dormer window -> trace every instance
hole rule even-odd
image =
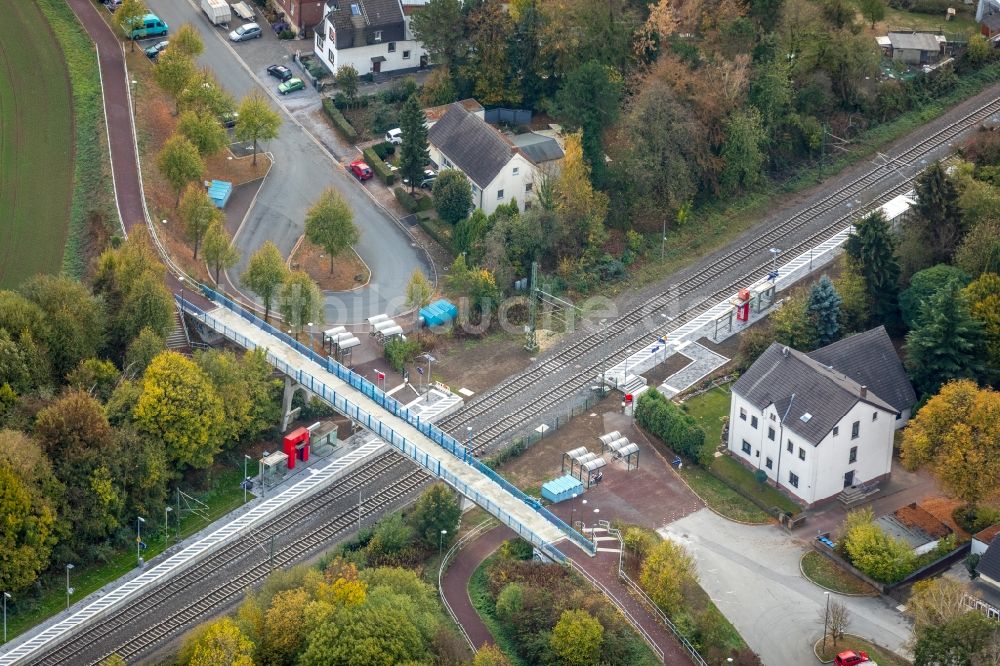
[[[351,15],[354,16],[361,16],[360,6],[356,3],[352,3],[350,7],[351,9]]]
[[[377,42],[381,42],[382,40],[382,31],[375,31],[374,34],[374,41]]]

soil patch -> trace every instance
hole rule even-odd
[[[366,284],[370,278],[370,272],[368,268],[353,249],[346,250],[334,259],[332,273],[330,269],[330,258],[322,248],[314,245],[303,238],[289,258],[289,267],[294,270],[304,270],[324,291],[346,291]]]
[[[504,334],[495,334],[482,339],[446,338],[440,339],[433,352],[437,360],[432,370],[435,379],[439,379],[455,389],[466,388],[477,393],[487,390],[513,374],[521,372],[529,366],[531,356],[523,350],[524,336]]]
[[[660,384],[668,377],[681,370],[692,363],[694,361],[681,353],[675,353],[649,371],[642,374],[647,378],[649,386],[656,386]]]

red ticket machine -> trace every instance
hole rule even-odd
[[[751,297],[749,289],[741,289],[733,303],[736,308],[736,321],[747,322],[749,318],[749,310]]]
[[[294,469],[297,460],[308,461],[309,455],[310,433],[308,429],[300,427],[283,437],[283,450],[287,457],[289,469]]]

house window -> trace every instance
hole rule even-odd
[[[789,472],[789,482],[792,487],[798,488],[799,482],[799,478],[796,474]]]
[[[442,159],[443,165],[447,168],[451,168],[454,166],[453,165],[448,158],[443,156]],[[473,184],[473,187],[475,187],[475,184]]]
[[[773,463],[772,459],[770,457],[766,458],[765,467],[766,465],[767,469],[772,469]]]
[[[479,191],[479,187],[474,183],[470,182],[471,191],[474,195],[478,195]]]
[[[849,463],[855,463],[857,460],[857,447],[855,446],[850,448],[849,455]]]
[[[747,413],[745,409],[746,408],[740,408],[740,419],[746,421],[747,419]]]
[[[804,448],[800,447],[798,450],[798,456],[800,460],[805,460],[806,454]]]
[[[872,419],[873,422],[877,420],[878,416],[878,412],[876,411],[877,412],[873,412]]]
[[[896,420],[901,420],[902,416],[902,414],[901,413],[897,413],[895,417]]]
[[[789,453],[793,453],[794,447],[792,442],[793,441],[789,439],[787,442],[787,450]]]
[[[751,425],[755,430],[758,426],[758,419],[756,416],[752,416],[751,419]]]
[[[533,183],[527,183],[525,186],[525,192],[532,192],[533,190]]]
[[[744,454],[750,455],[751,453],[751,447],[750,443],[743,439],[742,444],[742,450]]]
[[[839,432],[839,426],[834,426],[832,432],[833,436],[838,436]]]
[[[375,31],[374,34],[374,41],[377,42],[381,42],[382,40],[382,31]]]
[[[504,191],[505,190],[501,189],[497,191],[497,199],[499,200],[503,200],[504,198]]]
[[[855,421],[852,425],[852,431],[851,438],[856,440],[859,436],[860,430],[860,421]]]
[[[512,175],[517,176],[519,173],[519,167],[515,166],[512,170]]]
[[[396,43],[394,42],[389,42],[387,46],[388,46],[388,53],[395,53],[396,51]]]
[[[409,50],[404,50],[402,53],[402,58],[403,60],[407,60],[411,58],[411,51]]]
[[[775,431],[773,427],[769,427],[768,430],[768,439],[772,441],[776,440],[775,439]]]
[[[772,421],[776,421],[776,415],[772,413],[772,414],[769,415],[770,420]]]

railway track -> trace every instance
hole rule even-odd
[[[974,110],[955,123],[942,129],[880,166],[849,182],[825,197],[810,209],[783,221],[748,243],[731,250],[712,263],[699,269],[670,292],[661,294],[610,322],[604,330],[592,332],[574,340],[572,344],[525,371],[511,377],[476,399],[462,410],[440,422],[439,426],[461,440],[466,425],[491,413],[544,378],[568,367],[592,353],[608,340],[615,345],[598,362],[580,366],[573,376],[539,398],[509,414],[504,415],[477,432],[473,452],[480,452],[501,443],[514,432],[536,417],[592,383],[603,367],[611,367],[635,352],[637,343],[648,343],[652,331],[669,333],[741,287],[767,275],[770,263],[764,263],[721,286],[710,295],[674,318],[665,327],[661,318],[651,322],[653,316],[736,269],[751,255],[765,251],[790,234],[801,230],[834,208],[851,204],[852,209],[784,253],[793,256],[830,237],[845,227],[854,214],[854,199],[869,188],[895,175],[896,165],[917,162],[1000,110],[1000,97]],[[910,189],[909,177],[905,183],[892,188],[866,204],[870,206],[879,205]]]
[[[411,467],[403,457],[390,452],[379,456],[343,481],[295,506],[292,519],[287,511],[269,520],[251,532],[179,575],[125,606],[32,662],[38,664],[96,663],[113,652],[128,660],[162,640],[189,627],[191,623],[215,610],[263,579],[274,569],[290,564],[333,538],[355,527],[359,522],[361,506],[352,506],[339,512],[320,526],[274,552],[273,564],[266,558],[239,571],[229,580],[204,591],[212,583],[211,577],[226,567],[237,566],[258,548],[265,548],[266,541],[295,531],[317,511],[328,510],[346,498],[353,499],[360,489],[391,474],[400,475],[389,486],[365,498],[363,513],[370,516],[380,513],[425,483],[430,477],[423,471]],[[144,615],[153,613],[166,602],[179,600],[184,595],[194,596],[193,601],[144,630],[130,630],[113,649],[100,645],[100,658],[87,661],[102,641],[114,640],[113,634],[134,626]]]

